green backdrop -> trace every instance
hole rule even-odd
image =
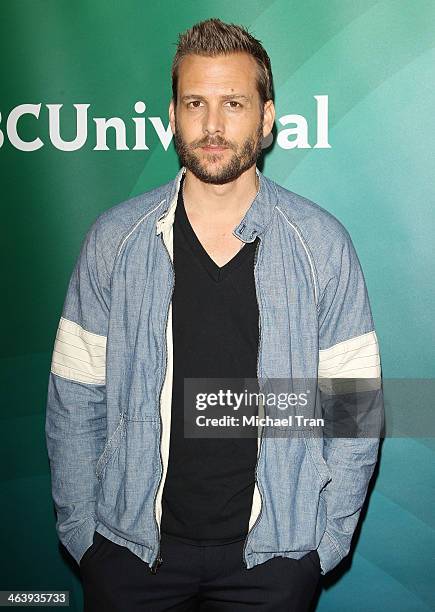
[[[97,215],[107,208],[171,179],[179,168],[172,142],[166,151],[148,117],[160,117],[165,130],[170,92],[170,67],[178,33],[199,20],[213,16],[244,25],[265,44],[273,64],[277,117],[295,113],[307,118],[311,148],[283,149],[275,141],[266,154],[262,172],[286,187],[317,202],[338,217],[350,231],[364,269],[380,344],[384,379],[433,379],[434,353],[434,127],[435,5],[433,1],[260,0],[244,1],[138,1],[4,0],[1,4],[0,37],[0,160],[3,230],[1,244],[5,278],[3,298],[1,446],[1,554],[0,589],[70,589],[72,610],[82,610],[82,590],[75,564],[57,543],[44,434],[45,402],[52,347],[68,281],[84,234]],[[434,611],[435,507],[433,468],[435,453],[433,419],[427,423],[427,436],[387,437],[382,446],[381,459],[351,557],[324,578],[317,611]],[[60,103],[60,131],[65,141],[76,137],[76,104],[88,105],[88,137],[77,151],[62,151],[50,142],[48,107]],[[114,130],[109,130],[106,150],[95,150],[95,118],[119,117],[125,122],[128,150],[116,149]],[[39,117],[24,115],[18,122],[18,133],[23,140],[41,139],[43,146],[33,151],[19,150],[7,132],[8,119],[21,104],[40,105]],[[316,95],[328,96],[329,148],[316,148]],[[147,150],[134,150],[134,116],[145,117]],[[419,420],[421,403],[409,400],[404,408]],[[146,102],[146,112],[138,115],[134,110],[136,101]]]

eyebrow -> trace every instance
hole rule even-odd
[[[226,94],[219,97],[223,100],[243,99],[247,102],[251,102],[251,97],[246,96],[242,94]],[[181,97],[182,102],[189,101],[187,100],[194,99],[205,100],[206,98],[204,96],[192,94],[188,94]]]

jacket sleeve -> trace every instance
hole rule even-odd
[[[367,492],[368,486],[377,461],[380,433],[383,426],[383,408],[381,366],[377,336],[375,331],[363,272],[349,234],[344,230],[340,247],[335,247],[336,253],[329,278],[321,297],[319,308],[319,362],[318,379],[323,417],[325,421],[323,437],[323,453],[332,477],[321,494],[326,502],[327,510],[326,529],[318,547],[322,575],[333,569],[350,550],[351,542]]]
[[[86,549],[92,544],[96,523],[95,507],[97,484],[95,471],[96,463],[103,450],[106,437],[106,346],[110,297],[109,280],[103,257],[97,250],[97,220],[87,232],[70,279],[55,338],[48,384],[45,430],[51,475],[52,495],[57,515],[56,528],[60,540],[78,564]]]

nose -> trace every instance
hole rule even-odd
[[[203,128],[204,132],[209,135],[222,134],[224,133],[223,114],[219,106],[213,105],[209,105],[208,109],[204,116],[204,121]]]

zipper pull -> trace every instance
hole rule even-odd
[[[157,557],[153,564],[150,567],[150,571],[152,574],[156,574],[159,568],[163,561],[162,557],[160,556],[160,552],[159,552]]]

